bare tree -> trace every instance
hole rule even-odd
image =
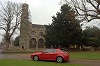
[[[71,1],[71,3],[70,1],[71,5],[73,5],[75,9],[77,14],[78,14],[78,18],[82,20],[83,22],[85,20],[89,22],[95,19],[100,19],[100,0],[70,0]],[[66,1],[66,4],[69,0],[63,0]]]
[[[7,2],[3,3],[5,4],[1,4],[0,15],[0,29],[3,29],[5,32],[5,37],[6,45],[6,49],[9,47],[11,38],[18,27],[20,23],[21,19],[21,10],[22,6],[21,8],[22,5],[21,4],[15,3],[9,1]]]

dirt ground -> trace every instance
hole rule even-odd
[[[87,66],[100,66],[100,60],[91,60],[79,59],[70,59],[70,62],[68,63],[77,64],[83,64]]]
[[[68,63],[67,61],[66,63],[75,64],[80,64],[88,66],[100,66],[100,60],[92,60],[78,59],[70,59]],[[27,53],[29,54],[0,54],[0,59],[13,59],[26,60],[32,60],[30,56],[32,54]]]

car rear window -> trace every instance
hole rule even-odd
[[[64,49],[61,49],[61,51],[66,52],[68,52]]]

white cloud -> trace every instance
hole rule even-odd
[[[51,16],[55,15],[58,10],[59,12],[60,6],[58,5],[59,1],[60,0],[37,0],[35,1],[33,0],[33,4],[32,2],[28,0],[27,3],[29,4],[29,8],[31,12],[32,18],[32,23],[43,24],[47,24],[52,22],[52,20]]]
[[[26,1],[26,4],[27,2],[28,3],[31,14],[32,18],[30,19],[32,19],[32,23],[39,24],[45,24],[52,23],[52,17],[50,17],[54,15],[58,12],[56,11],[59,11],[60,7],[61,6],[57,4],[61,1],[60,0],[3,0],[2,2],[7,1],[18,2],[25,3],[25,2]]]
[[[60,7],[61,6],[57,4],[61,1],[59,0],[2,0],[4,1],[0,1],[2,2],[7,1],[17,2],[21,3],[19,2],[24,3],[26,2],[24,1],[26,1],[27,4],[28,3],[30,11],[31,11],[31,15],[32,17],[31,20],[32,18],[32,23],[43,24],[53,23],[52,22],[52,17],[50,17],[54,15],[58,12],[56,11],[59,11]]]

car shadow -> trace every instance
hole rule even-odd
[[[48,60],[40,60],[38,61],[34,61],[37,62],[47,62],[58,63],[56,61]],[[64,63],[70,63],[70,60],[66,61],[62,62]],[[34,60],[29,60],[32,61]]]

